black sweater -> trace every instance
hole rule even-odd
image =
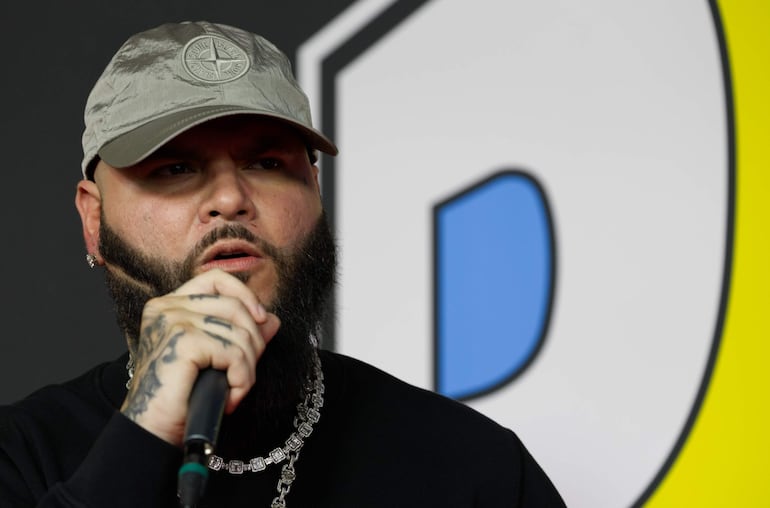
[[[564,507],[558,492],[513,432],[462,404],[407,384],[371,366],[345,356],[323,351],[321,355],[326,387],[325,401],[320,420],[302,450],[295,466],[297,477],[286,499],[288,507],[378,508],[417,507]],[[100,365],[68,383],[47,387],[12,405],[0,407],[0,507],[144,507],[176,507],[176,474],[181,462],[181,451],[143,430],[117,411],[126,393],[125,357]],[[269,506],[275,496],[280,466],[273,465],[265,471],[237,476],[213,471],[201,507]],[[231,458],[246,459],[281,445],[291,430],[290,426],[276,435],[265,435],[254,454]]]

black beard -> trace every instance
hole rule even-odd
[[[238,238],[255,244],[266,258],[272,259],[277,268],[278,280],[275,301],[267,308],[281,319],[281,326],[258,362],[255,386],[233,416],[240,415],[253,424],[255,416],[260,428],[284,426],[292,418],[295,406],[304,395],[305,382],[312,373],[315,349],[310,337],[319,337],[323,320],[327,311],[328,301],[336,279],[336,245],[324,214],[322,214],[312,230],[298,247],[289,251],[283,251],[257,237],[241,224],[229,224],[208,233],[182,262],[169,262],[145,255],[119,238],[116,232],[109,227],[103,215],[101,219],[99,252],[107,264],[106,283],[113,300],[118,324],[127,337],[130,350],[134,350],[140,334],[141,319],[144,306],[149,299],[169,293],[193,277],[194,264],[204,250],[221,239]],[[244,282],[248,279],[248,274],[233,274]],[[221,428],[224,435],[227,424],[227,418]],[[265,413],[272,416],[264,419]]]

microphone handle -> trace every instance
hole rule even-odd
[[[180,505],[186,508],[194,508],[203,494],[208,477],[207,458],[214,451],[229,389],[225,372],[209,368],[201,371],[193,387],[189,401],[188,414],[184,436],[184,458],[178,474],[178,493],[180,500]]]
[[[215,446],[229,389],[225,372],[209,368],[201,371],[194,385],[190,396],[188,414],[185,430],[184,439],[185,444],[192,441],[200,440],[209,444],[212,448]]]

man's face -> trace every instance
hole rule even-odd
[[[209,122],[177,137],[139,165],[119,170],[100,161],[95,173],[96,183],[81,181],[76,202],[82,218],[88,251],[97,252],[107,268],[107,282],[115,302],[118,320],[132,346],[138,337],[142,309],[149,298],[166,294],[195,275],[216,267],[237,275],[283,323],[260,361],[258,373],[260,392],[252,397],[265,407],[284,400],[286,389],[296,392],[301,388],[313,360],[308,335],[318,332],[335,276],[336,248],[321,208],[316,169],[309,161],[306,147],[293,130],[276,121],[239,116]]]
[[[173,265],[186,265],[192,276],[215,267],[239,275],[264,305],[270,306],[275,299],[278,277],[275,254],[295,250],[316,225],[322,210],[317,179],[317,168],[310,163],[305,145],[293,129],[277,121],[247,116],[234,116],[207,122],[175,138],[142,162],[129,168],[115,169],[100,160],[94,174],[101,200],[100,217],[121,240],[143,255]],[[259,240],[249,241],[235,235],[220,234],[223,226],[239,226]],[[138,274],[122,273],[140,283],[145,283]],[[121,270],[108,264],[108,268]]]

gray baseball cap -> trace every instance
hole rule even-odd
[[[121,168],[136,164],[177,135],[194,126],[215,118],[237,114],[256,114],[279,119],[296,128],[311,148],[336,156],[338,151],[334,143],[313,127],[308,99],[294,78],[288,57],[263,37],[234,27],[201,21],[165,24],[130,37],[112,58],[89,95],[84,114],[85,126],[82,141],[84,155],[82,169],[84,177],[89,177],[90,166],[97,156],[114,167]]]

